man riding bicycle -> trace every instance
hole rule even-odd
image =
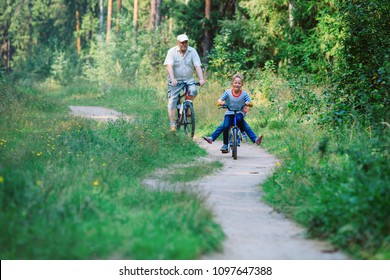
[[[169,50],[164,62],[168,75],[168,113],[170,124],[170,131],[176,131],[175,113],[177,101],[180,92],[183,87],[183,83],[189,84],[189,99],[193,101],[197,94],[197,87],[192,83],[195,83],[193,76],[196,70],[199,80],[199,85],[203,86],[205,82],[202,71],[200,58],[196,50],[188,45],[188,35],[182,34],[177,37],[177,45]]]

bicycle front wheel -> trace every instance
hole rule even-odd
[[[232,130],[232,155],[233,159],[237,160],[237,154],[238,138],[238,130],[235,126]]]
[[[186,101],[185,108],[184,113],[183,111],[184,119],[183,123],[184,127],[184,132],[192,138],[193,138],[195,133],[195,113],[193,105],[193,103],[189,101]]]

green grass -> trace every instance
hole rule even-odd
[[[152,90],[138,89],[112,91],[103,95],[93,95],[94,89],[86,87],[79,91],[75,88],[47,94],[26,89],[14,90],[8,88],[3,92],[0,106],[0,228],[1,259],[196,259],[202,254],[219,248],[224,235],[218,225],[214,223],[212,214],[204,205],[204,198],[192,192],[150,191],[142,185],[142,179],[153,170],[184,162],[205,155],[205,151],[183,135],[169,133],[165,121],[166,115],[165,106]],[[136,122],[118,121],[114,123],[99,123],[70,116],[66,107],[71,104],[104,105],[136,116]]]

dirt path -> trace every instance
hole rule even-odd
[[[194,183],[196,189],[207,196],[207,202],[215,214],[216,221],[220,224],[227,237],[224,243],[222,252],[202,257],[202,259],[229,260],[258,260],[262,259],[273,260],[285,260],[296,259],[301,260],[348,259],[348,257],[335,249],[326,242],[306,239],[304,229],[277,213],[269,206],[261,201],[261,193],[258,186],[273,172],[277,160],[274,156],[267,153],[264,149],[249,143],[243,143],[239,149],[237,160],[233,160],[230,154],[222,154],[219,150],[222,143],[217,141],[211,145],[201,139],[197,139],[198,144],[207,150],[210,160],[218,160],[224,163],[224,167],[216,174],[210,175]],[[100,107],[86,107],[70,106],[72,114],[85,117],[92,117],[97,120],[115,120],[120,113]],[[150,185],[167,185],[163,182],[157,182],[152,178],[144,182]]]

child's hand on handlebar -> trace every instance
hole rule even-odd
[[[251,102],[245,102],[245,105],[249,107],[253,107],[253,103]]]
[[[219,106],[221,106],[225,105],[225,101],[219,99],[217,102],[218,107]]]

